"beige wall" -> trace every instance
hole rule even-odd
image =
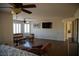
[[[12,19],[12,15],[8,12],[0,12],[0,42],[7,44],[13,44],[13,34],[12,31],[13,33],[12,29],[12,24],[13,26],[12,22],[13,23]]]
[[[74,13],[75,18],[79,18],[79,8],[78,8],[75,13],[75,15]]]
[[[2,30],[1,30],[1,17],[0,17],[0,43],[2,43],[2,35],[1,35],[2,34]],[[0,15],[1,16],[1,15]]]
[[[79,7],[74,15],[76,19],[77,17],[78,19],[79,20]],[[79,41],[79,21],[78,22],[78,43]]]

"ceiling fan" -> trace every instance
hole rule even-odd
[[[36,8],[36,5],[34,4],[23,5],[22,3],[10,3],[11,7],[12,5],[12,10],[17,14],[21,12],[22,11],[26,13],[31,14],[32,12],[28,10],[24,9],[27,8]]]
[[[32,21],[27,21],[25,17],[23,21],[20,22],[23,22],[25,24],[26,23],[30,23]]]
[[[0,7],[1,8],[11,8],[11,12],[15,14],[18,14],[22,11],[26,13],[31,14],[32,12],[28,10],[24,9],[27,8],[36,8],[36,5],[34,4],[30,4],[24,5],[21,3],[10,3],[8,4],[12,6],[8,7],[2,7],[4,6]]]

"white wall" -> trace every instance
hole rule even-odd
[[[31,33],[34,33],[36,38],[41,38],[46,39],[57,40],[64,41],[64,23],[62,22],[62,18],[56,17],[49,19],[31,19],[26,21],[31,21]],[[52,22],[52,28],[50,29],[43,29],[42,26],[42,22]],[[35,28],[33,25],[36,24],[40,24],[40,28]]]
[[[8,12],[0,12],[0,42],[7,44],[11,44],[9,45],[13,44],[13,32],[12,34],[13,30],[13,24],[12,15]]]

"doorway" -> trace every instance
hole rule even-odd
[[[78,27],[79,29],[78,24],[79,20],[77,19],[73,20],[68,20],[64,22],[64,41],[68,42],[66,43],[67,45],[67,52],[68,56],[71,55],[78,55]]]

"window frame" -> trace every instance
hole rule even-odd
[[[20,33],[21,33],[21,29],[22,31],[21,27],[21,23],[13,23],[13,34]]]
[[[31,30],[30,26],[30,22],[29,22],[25,23],[24,24],[24,33],[30,33],[30,28]],[[25,27],[26,29],[25,25],[28,24],[29,26],[29,27],[28,31],[25,31]]]

